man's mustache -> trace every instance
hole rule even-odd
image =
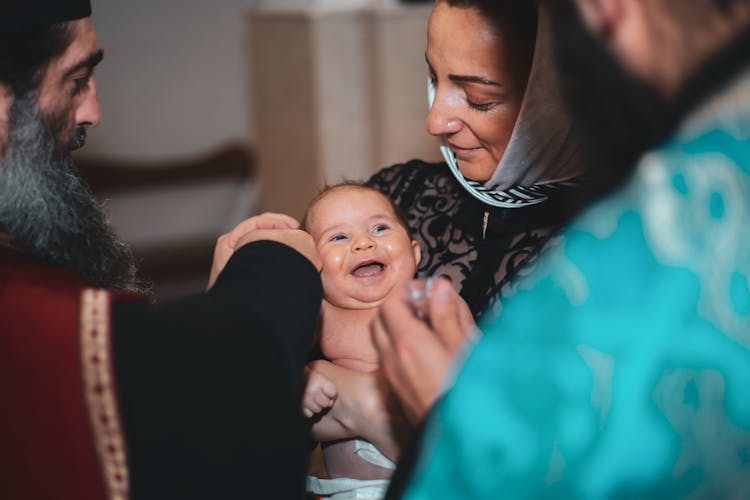
[[[73,136],[69,143],[69,151],[73,151],[82,148],[85,144],[87,136],[87,130],[85,126],[81,125],[75,127]]]

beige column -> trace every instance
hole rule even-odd
[[[435,142],[423,131],[426,111],[424,52],[426,23],[430,5],[403,6],[391,1],[332,1],[324,2],[269,2],[257,4],[250,14],[250,51],[256,148],[260,174],[260,208],[301,216],[308,201],[326,182],[333,183],[343,179],[364,180],[384,165],[417,157],[438,158]]]

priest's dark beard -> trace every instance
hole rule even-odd
[[[626,182],[641,155],[667,137],[674,127],[675,119],[666,102],[653,88],[631,75],[607,49],[586,30],[570,0],[555,0],[547,2],[554,12],[556,43],[563,90],[567,105],[583,134],[585,165],[595,197],[604,195]]]
[[[59,148],[57,139],[65,113],[61,112],[56,116],[45,117],[36,107],[34,94],[16,98],[11,106],[5,154],[0,160],[0,230],[7,233],[12,243],[37,260],[72,270],[95,286],[112,290],[143,290],[147,288],[137,277],[133,256],[126,244],[119,240],[109,226],[103,211],[77,173],[69,152],[69,147]]]

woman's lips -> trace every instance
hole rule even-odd
[[[472,158],[482,149],[479,147],[468,148],[457,146],[453,144],[449,143],[449,147],[456,157],[459,159],[467,160]]]

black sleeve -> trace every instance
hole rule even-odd
[[[304,489],[304,478],[310,439],[300,410],[301,372],[319,313],[322,291],[318,270],[300,254],[279,242],[261,241],[243,247],[234,254],[210,292],[156,307],[143,300],[113,306],[113,342],[115,374],[126,439],[132,499],[199,498],[302,498]]]

